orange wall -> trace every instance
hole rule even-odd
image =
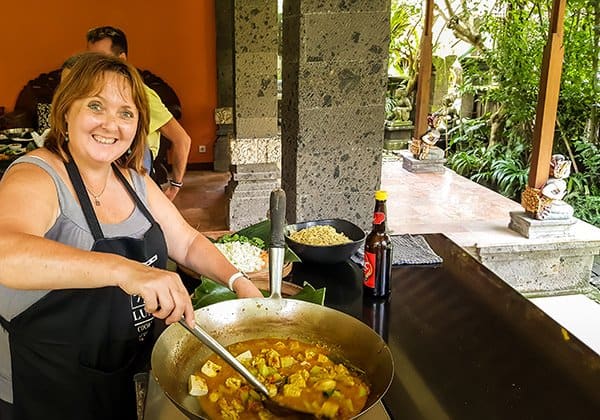
[[[129,43],[128,60],[141,69],[148,69],[165,80],[175,91],[181,101],[183,116],[180,122],[193,139],[189,162],[213,162],[213,144],[216,137],[216,129],[213,114],[217,99],[216,86],[216,44],[214,0],[180,0],[172,1],[142,0],[105,0],[98,2],[83,0],[60,0],[56,1],[18,0],[1,3],[2,29],[0,59],[0,106],[4,106],[7,112],[12,111],[19,92],[28,81],[41,73],[58,69],[67,57],[85,49],[85,33],[91,27],[109,25],[123,29],[127,35]],[[198,153],[198,145],[206,145],[207,153]]]

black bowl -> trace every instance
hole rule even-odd
[[[364,244],[365,236],[365,232],[356,225],[346,220],[340,219],[322,219],[324,220],[309,221],[287,225],[285,229],[285,239],[288,247],[298,255],[303,262],[312,262],[326,264],[332,264],[346,261]],[[326,246],[321,246],[309,245],[297,242],[293,240],[289,237],[290,233],[318,225],[328,225],[334,227],[337,232],[345,234],[352,242],[338,245]]]

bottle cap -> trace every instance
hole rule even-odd
[[[379,201],[386,201],[387,199],[387,192],[382,190],[379,190],[375,192],[375,199]]]

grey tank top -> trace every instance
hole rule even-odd
[[[59,214],[54,224],[43,237],[84,250],[91,250],[94,240],[80,205],[65,183],[51,166],[42,159],[34,156],[23,156],[15,161],[11,166],[21,163],[31,163],[45,170],[52,178],[56,187],[60,209]],[[0,315],[9,321],[24,311],[47,294],[49,290],[21,290],[13,289],[0,285]],[[135,238],[141,238],[150,227],[150,223],[137,207],[126,220],[116,224],[100,224],[105,238],[124,236]],[[12,402],[12,389],[10,367],[10,356],[8,334],[4,329],[0,327],[0,398],[8,402]],[[130,171],[133,188],[147,208],[146,184],[143,177],[135,171]]]

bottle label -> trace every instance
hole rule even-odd
[[[384,212],[374,212],[373,219],[373,224],[376,225],[382,224],[385,221],[386,217],[386,216]]]
[[[364,265],[363,269],[364,275],[364,284],[366,287],[373,288],[375,287],[375,263],[376,265],[375,259],[376,257],[374,253],[368,252],[364,252]]]

